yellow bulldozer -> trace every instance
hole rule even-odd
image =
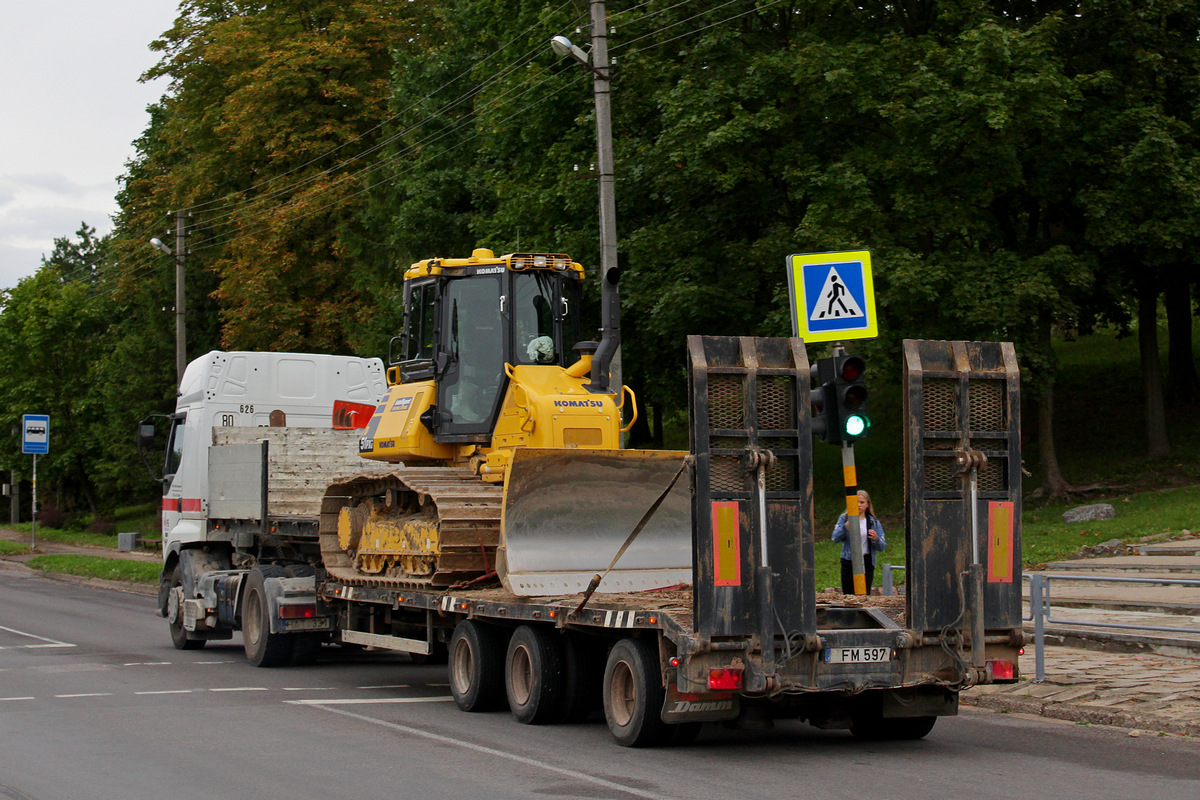
[[[363,458],[395,464],[393,469],[341,479],[328,487],[322,506],[320,537],[324,567],[339,581],[366,586],[452,586],[498,576],[514,594],[547,596],[579,593],[621,553],[597,591],[611,593],[667,586],[691,581],[691,515],[687,481],[677,481],[685,453],[620,449],[620,434],[636,420],[636,399],[628,387],[610,387],[610,365],[620,342],[617,270],[603,279],[600,341],[581,341],[580,313],[584,270],[565,253],[519,253],[497,256],[491,250],[475,249],[469,258],[421,260],[404,273],[404,328],[390,343],[387,395],[373,413],[358,447]]]

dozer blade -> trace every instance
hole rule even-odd
[[[669,485],[682,466],[687,453],[668,451],[606,450],[518,448],[509,464],[506,478],[497,571],[506,588],[518,596],[544,596],[584,592],[593,576],[604,572],[642,518]],[[597,589],[598,594],[628,592],[692,583],[692,537],[690,479],[685,472]]]

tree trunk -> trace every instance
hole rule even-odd
[[[1138,288],[1138,337],[1146,416],[1147,454],[1153,458],[1167,455],[1169,450],[1163,394],[1161,366],[1158,347],[1157,326],[1158,293],[1148,281]]]
[[[1043,471],[1042,488],[1048,497],[1063,497],[1069,492],[1070,486],[1062,475],[1057,456],[1054,438],[1053,411],[1054,407],[1054,375],[1050,373],[1043,379],[1043,388],[1037,406],[1038,410],[1037,419],[1039,455]],[[1052,353],[1051,333],[1052,329],[1049,316],[1045,314],[1039,322],[1042,349],[1048,357]]]
[[[1197,375],[1192,339],[1192,319],[1191,284],[1187,270],[1183,266],[1173,269],[1168,279],[1164,297],[1168,326],[1168,380],[1172,397],[1179,402],[1190,403],[1200,395],[1200,379]]]

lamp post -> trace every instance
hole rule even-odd
[[[611,93],[610,68],[607,50],[607,25],[605,0],[590,0],[590,17],[592,32],[590,57],[564,36],[554,36],[549,44],[559,57],[569,57],[593,74],[593,92],[595,109],[599,176],[599,207],[602,337],[594,358],[589,391],[609,392],[609,373],[617,394],[621,393],[620,342],[620,318],[618,280],[614,164],[611,122]]]
[[[186,247],[185,215],[183,211],[177,211],[176,216],[176,245],[174,250],[155,237],[150,240],[151,246],[165,254],[174,256],[176,284],[175,289],[176,332],[176,355],[177,383],[181,383],[186,364],[185,281],[184,274]]]

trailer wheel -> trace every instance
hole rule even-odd
[[[542,724],[555,721],[561,717],[564,683],[558,646],[553,633],[541,627],[523,625],[514,632],[508,645],[505,666],[505,688],[509,706],[516,719],[523,724]]]
[[[501,706],[505,698],[503,670],[505,659],[505,642],[502,633],[497,628],[470,620],[464,620],[455,627],[449,647],[448,674],[452,695],[459,708],[469,712],[493,710]]]
[[[587,637],[568,632],[563,636],[562,649],[564,688],[561,717],[563,722],[574,723],[585,721],[594,709],[601,706],[601,690],[606,654],[602,648]]]
[[[171,636],[175,649],[182,650],[194,650],[203,648],[206,643],[205,639],[197,637],[185,629],[183,625],[183,584],[180,566],[176,566],[172,572],[167,598],[167,610],[166,617],[168,621]]]
[[[603,685],[604,710],[609,729],[619,745],[629,747],[649,747],[663,744],[672,732],[670,727],[660,719],[665,694],[658,665],[658,655],[655,646],[643,640],[628,638],[618,642],[610,652],[605,669]]]
[[[264,579],[286,577],[286,573],[282,568],[272,565],[261,565],[251,569],[246,578],[242,607],[242,626],[244,649],[249,662],[256,667],[274,667],[286,665],[291,661],[293,650],[293,640],[286,634],[270,632],[270,603],[264,587]]]
[[[937,720],[937,716],[929,716],[898,718],[883,718],[877,715],[866,715],[862,717],[855,716],[851,726],[851,732],[857,738],[876,741],[889,740],[916,740],[922,738],[931,732]]]

